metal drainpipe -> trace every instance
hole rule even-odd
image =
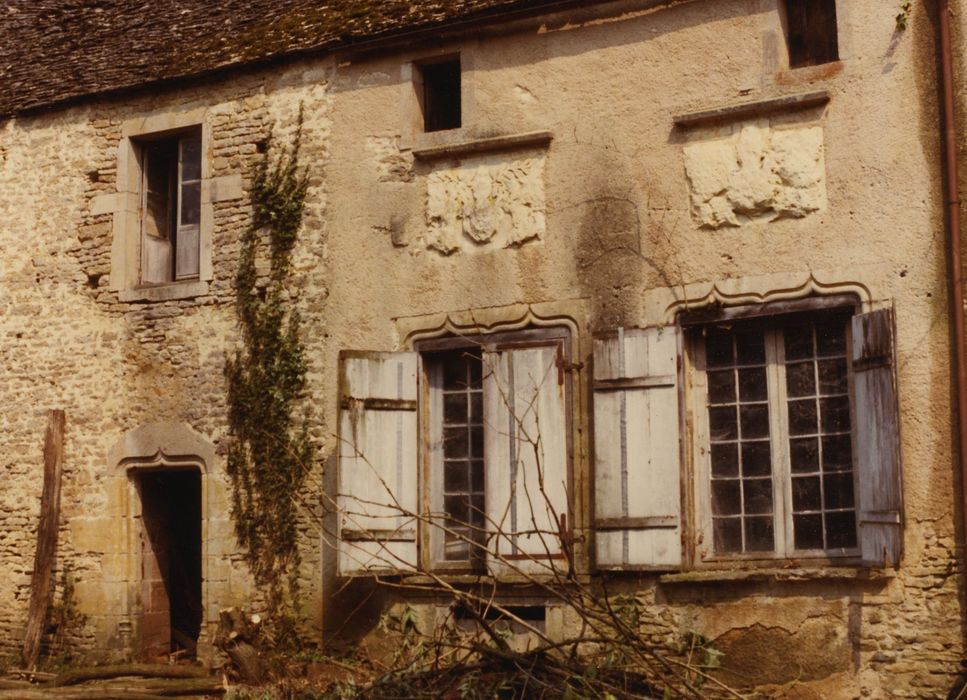
[[[940,54],[942,74],[943,145],[946,173],[945,201],[947,212],[951,282],[951,307],[953,327],[953,341],[956,366],[956,388],[957,396],[959,459],[962,495],[961,510],[964,546],[964,556],[967,557],[967,359],[965,355],[964,316],[964,299],[962,265],[958,160],[955,128],[953,74],[949,16],[949,0],[938,0]]]

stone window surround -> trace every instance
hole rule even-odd
[[[113,213],[113,230],[109,289],[117,291],[122,302],[145,301],[162,301],[191,298],[207,294],[213,276],[212,247],[215,202],[240,199],[243,195],[241,174],[212,177],[211,126],[207,119],[208,107],[201,107],[190,110],[163,112],[128,120],[122,124],[117,163],[117,192],[93,197],[90,206],[91,215]],[[140,150],[137,143],[139,137],[183,129],[201,126],[202,144],[202,169],[199,256],[199,278],[158,285],[141,284],[140,273],[141,243],[141,198],[142,176]]]
[[[413,55],[400,66],[400,110],[401,148],[405,150],[433,148],[475,140],[479,135],[475,131],[476,111],[474,80],[475,51],[471,45],[454,46],[450,45],[427,52]],[[459,128],[424,133],[423,115],[421,100],[420,65],[459,55],[461,70],[461,124]]]

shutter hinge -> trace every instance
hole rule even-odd
[[[558,384],[563,384],[565,373],[572,373],[576,371],[579,371],[584,368],[584,363],[580,362],[575,363],[567,362],[564,357],[561,347],[559,345],[556,357],[555,364],[558,371]]]

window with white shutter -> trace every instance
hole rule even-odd
[[[418,490],[417,368],[419,355],[412,353],[345,352],[340,357],[339,489],[337,500],[339,525],[338,562],[340,576],[411,571],[417,568]]]
[[[804,303],[784,314],[750,313],[747,319],[737,312],[718,322],[707,322],[691,327],[689,340],[693,369],[690,391],[690,408],[695,437],[693,450],[698,562],[738,559],[838,560],[880,566],[897,564],[901,553],[901,496],[897,405],[894,373],[892,309],[854,315],[852,306],[813,311]]]

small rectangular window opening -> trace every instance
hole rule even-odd
[[[461,105],[461,65],[459,56],[442,61],[419,65],[422,88],[422,103],[425,132],[431,132],[459,128],[462,122]]]
[[[180,280],[197,278],[199,274],[199,240],[201,201],[201,130],[194,130],[174,136],[145,140],[141,146],[142,166],[142,229],[141,282],[147,284],[169,283]]]
[[[825,64],[839,59],[835,0],[786,0],[785,4],[787,24],[787,41],[790,67],[794,68]]]

